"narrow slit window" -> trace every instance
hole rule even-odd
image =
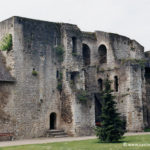
[[[84,44],[83,43],[82,48],[83,62],[85,66],[91,65],[90,64],[90,49],[88,45]]]
[[[77,53],[77,38],[76,37],[72,37],[72,53]]]
[[[118,85],[119,87],[118,81],[118,77],[116,75],[114,78],[114,88],[117,93],[118,91]]]
[[[103,81],[104,80],[100,79],[98,81],[99,90],[102,91],[103,89]]]
[[[57,46],[58,44],[58,40],[56,36],[54,39],[54,45]]]
[[[57,69],[56,76],[57,80],[59,77],[59,71]]]

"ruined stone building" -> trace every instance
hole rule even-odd
[[[98,31],[92,32],[83,32],[75,25],[63,23],[57,23],[35,20],[19,17],[12,17],[0,23],[0,43],[5,42],[5,48],[1,49],[0,54],[0,132],[13,132],[17,138],[28,138],[45,136],[50,129],[62,130],[69,135],[75,136],[92,135],[95,124],[99,119],[101,106],[99,93],[103,90],[106,77],[112,81],[112,85],[113,93],[116,97],[117,106],[118,110],[127,121],[127,131],[141,131],[146,127],[150,127],[150,52],[144,52],[144,47],[137,42],[126,37],[116,34]],[[11,37],[12,43],[7,44],[8,35]]]

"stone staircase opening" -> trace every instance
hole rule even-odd
[[[64,130],[58,130],[54,129],[52,130],[48,130],[46,134],[47,137],[60,138],[64,137],[68,137],[67,133],[64,132]]]

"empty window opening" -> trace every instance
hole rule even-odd
[[[50,114],[50,129],[53,130],[51,129],[56,129],[56,112],[55,114],[54,112]]]
[[[98,81],[99,90],[102,91],[103,89],[103,81],[104,80],[100,79]]]
[[[72,87],[76,87],[76,86],[78,82],[78,78],[79,72],[73,71],[75,72],[71,72],[70,75],[70,82]]]
[[[77,53],[77,38],[76,37],[72,37],[72,53]]]
[[[71,79],[72,84],[75,84],[76,82],[76,72],[71,72],[70,81]]]
[[[150,93],[150,67],[145,67],[145,96],[146,100],[148,103],[147,102],[148,105],[144,107],[145,115],[144,116],[146,117],[144,117],[148,124],[147,125],[149,128],[150,126],[150,114],[149,107]]]
[[[85,66],[90,65],[90,48],[87,46],[89,45],[83,44],[82,48],[83,62]]]
[[[114,88],[117,93],[118,91],[118,85],[119,87],[118,81],[118,77],[116,75],[114,78]]]
[[[57,80],[59,77],[59,71],[57,69],[56,76]]]
[[[145,67],[145,80],[147,85],[150,84],[150,67]]]
[[[99,56],[99,62],[102,63],[106,63],[107,61],[107,50],[105,45],[100,45],[98,50]]]
[[[150,68],[149,67],[145,67],[145,77],[149,77],[148,76],[150,77]]]
[[[54,37],[54,45],[57,46],[58,44],[58,38],[56,37]]]

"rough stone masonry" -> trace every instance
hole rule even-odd
[[[56,23],[36,20],[19,17],[12,17],[0,23],[0,42],[8,34],[12,36],[12,48],[8,51],[0,51],[0,133],[14,132],[16,139],[27,138],[31,138],[45,136],[48,130],[64,130],[68,135],[77,136],[90,135],[94,134],[94,130],[95,124],[100,122],[99,117],[101,113],[100,94],[104,87],[104,81],[106,77],[112,80],[112,85],[113,93],[116,97],[117,107],[122,116],[127,122],[127,130],[135,132],[140,131],[147,127],[150,127],[150,52],[144,52],[144,47],[137,42],[126,37],[116,34],[98,31],[92,32],[83,32],[75,25],[63,23]]]

